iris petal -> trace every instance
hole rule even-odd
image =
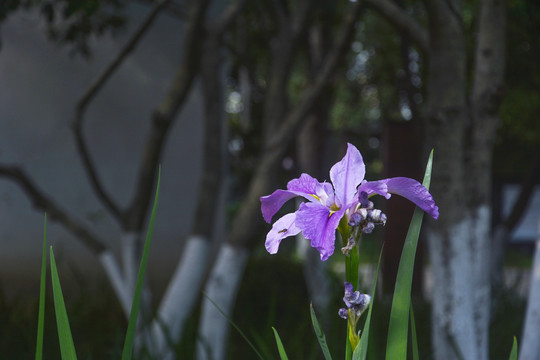
[[[296,218],[296,213],[290,213],[285,215],[276,221],[270,231],[267,235],[265,245],[267,251],[271,254],[277,253],[280,244],[283,239],[287,237],[297,235],[300,231],[295,222]]]
[[[375,193],[382,195],[389,199],[389,193],[399,195],[404,197],[415,204],[435,219],[438,219],[439,215],[438,209],[432,196],[426,188],[419,182],[413,179],[405,177],[396,177],[370,182],[366,182],[359,187],[359,191],[366,191],[369,195]],[[384,184],[386,187],[386,194],[384,193],[383,188]]]
[[[347,152],[343,159],[332,167],[330,171],[330,178],[334,187],[335,192],[337,199],[341,202],[340,206],[344,206],[348,205],[353,201],[356,190],[364,178],[365,174],[365,166],[361,155],[357,148],[349,143],[348,144]]]
[[[278,189],[271,194],[260,198],[261,204],[261,209],[264,220],[268,223],[270,223],[272,218],[287,201],[297,196],[301,196],[310,201],[317,201],[317,197],[312,196],[316,194],[317,189],[321,184],[314,178],[307,174],[303,174],[297,179],[290,180],[287,186],[287,190]]]
[[[333,254],[335,246],[335,231],[345,211],[344,209],[331,213],[330,209],[318,203],[303,203],[297,212],[296,225],[301,229],[303,236],[311,241],[311,246],[317,249],[321,255],[321,260],[325,261]]]

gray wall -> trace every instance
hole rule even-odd
[[[128,10],[130,17],[128,28],[113,38],[109,36],[92,41],[93,57],[89,60],[69,56],[69,49],[50,42],[45,36],[43,24],[35,14],[16,13],[1,28],[3,46],[0,52],[0,163],[22,165],[41,187],[63,207],[74,213],[111,245],[118,242],[119,228],[108,216],[93,194],[79,160],[70,126],[75,102],[92,80],[117,52],[147,11],[147,7],[135,6]],[[181,36],[181,22],[162,14],[134,53],[122,66],[91,105],[86,117],[86,134],[91,151],[107,189],[122,204],[126,204],[132,195],[134,180],[152,110],[167,90],[179,58]],[[171,271],[191,222],[200,168],[202,126],[200,97],[194,92],[173,127],[166,146],[162,163],[162,179],[161,196],[150,263],[150,276],[158,277]],[[9,285],[11,290],[23,289],[38,280],[43,226],[43,213],[33,208],[24,193],[10,181],[0,177],[0,285]],[[48,229],[49,242],[53,244],[57,258],[64,266],[64,276],[69,278],[69,265],[94,275],[99,268],[93,255],[78,243],[77,239],[56,224],[50,223]]]

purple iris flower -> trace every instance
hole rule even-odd
[[[276,254],[283,238],[296,235],[301,232],[305,238],[311,240],[311,246],[318,250],[323,261],[333,254],[335,246],[335,232],[342,218],[347,215],[347,221],[366,201],[365,196],[380,195],[390,199],[391,194],[397,194],[407,198],[436,219],[439,217],[438,209],[431,195],[424,186],[414,179],[402,177],[391,178],[369,182],[364,180],[365,172],[365,167],[361,154],[355,146],[348,144],[347,152],[343,159],[334,165],[330,171],[330,177],[331,183],[325,182],[321,183],[314,178],[307,174],[302,174],[299,178],[291,180],[287,185],[287,190],[278,189],[270,195],[261,197],[261,211],[266,222],[270,223],[276,212],[289,200],[299,195],[309,201],[301,204],[296,212],[287,214],[276,221],[267,236],[265,246],[269,253]]]

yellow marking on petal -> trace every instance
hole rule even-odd
[[[288,229],[283,229],[279,231],[277,232],[279,233],[283,233],[287,232]]]
[[[336,212],[340,210],[340,206],[339,208],[336,204],[334,204],[328,209],[330,210],[329,217],[330,217]]]
[[[312,194],[308,194],[313,197],[317,200],[320,201],[320,198],[316,195]]]
[[[335,212],[340,210],[340,206],[339,208],[336,204],[334,204],[330,207],[330,211],[333,212]]]

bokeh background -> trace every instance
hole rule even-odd
[[[540,96],[539,49],[540,5],[525,0],[456,2],[452,1],[268,1],[34,0],[0,1],[0,349],[7,359],[33,357],[44,212],[49,216],[48,239],[56,254],[79,358],[116,358],[120,353],[126,324],[124,296],[131,293],[131,279],[145,234],[157,166],[162,168],[159,208],[149,264],[146,319],[148,327],[160,315],[170,322],[174,356],[180,359],[207,358],[202,345],[210,337],[214,359],[252,359],[254,352],[200,294],[205,288],[267,357],[277,358],[271,326],[278,328],[291,359],[322,359],[309,318],[309,304],[313,301],[336,357],[342,356],[345,325],[336,315],[342,298],[343,258],[339,251],[323,264],[305,239],[285,239],[277,255],[268,255],[263,245],[270,226],[261,217],[257,197],[268,194],[304,172],[329,182],[328,169],[345,154],[347,141],[359,148],[366,164],[368,180],[402,175],[421,180],[430,149],[435,151],[432,189],[442,217],[436,222],[426,217],[416,264],[413,295],[422,359],[456,359],[452,349],[438,338],[442,325],[436,303],[451,307],[449,323],[477,316],[483,320],[471,327],[451,329],[465,354],[475,359],[506,359],[514,335],[521,343],[540,216]],[[374,315],[376,331],[370,356],[381,359],[393,283],[413,206],[397,196],[374,201],[390,218],[386,226],[365,237],[360,245],[362,292],[370,291],[379,252],[384,241],[383,267]],[[48,358],[59,357],[52,304],[49,299],[45,348]],[[122,285],[110,285],[114,272],[105,265],[104,254],[111,255]],[[472,328],[478,339],[474,345],[463,340]],[[466,299],[451,295],[459,291],[463,290]],[[290,200],[284,211],[299,205]],[[150,358],[144,348],[137,356]],[[464,263],[463,272],[450,273]]]

